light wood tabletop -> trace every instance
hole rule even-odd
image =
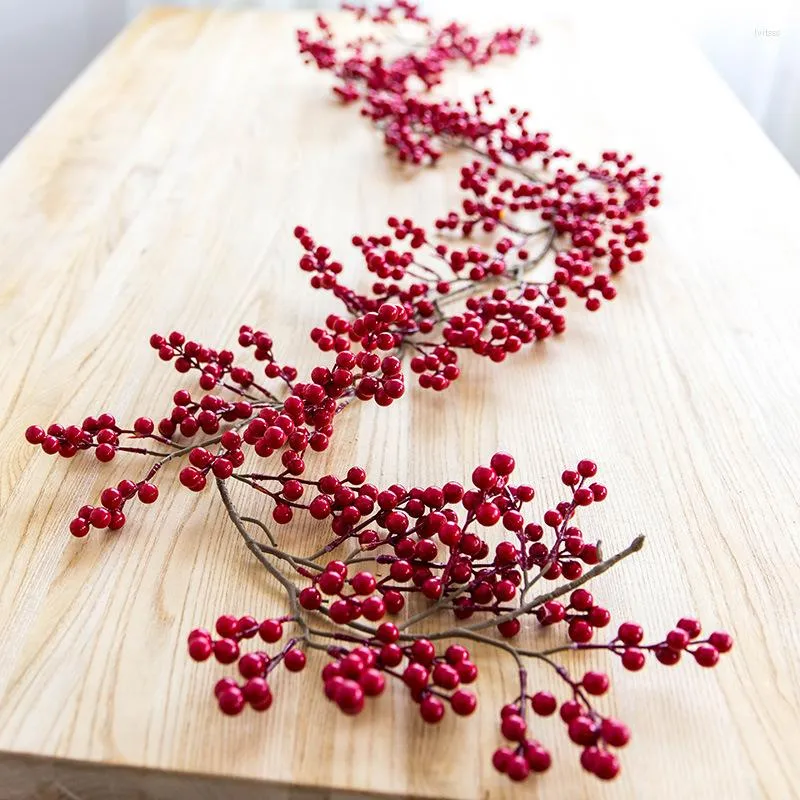
[[[0,500],[0,798],[345,798],[363,793],[434,798],[791,798],[800,793],[800,624],[800,414],[800,181],[707,64],[680,36],[654,18],[576,13],[528,14],[543,40],[516,60],[452,79],[459,92],[491,85],[499,101],[525,106],[558,143],[589,157],[609,147],[632,151],[643,164],[664,174],[662,206],[650,215],[652,238],[645,261],[624,275],[617,300],[594,316],[575,309],[566,335],[500,366],[470,362],[464,377],[441,396],[415,389],[388,410],[366,405],[348,412],[319,471],[360,463],[377,483],[463,480],[498,447],[516,453],[519,474],[538,487],[538,509],[557,496],[560,470],[585,456],[597,461],[610,498],[581,522],[613,552],[645,532],[645,550],[599,578],[594,590],[618,621],[633,617],[657,635],[686,613],[733,634],[737,645],[715,670],[652,664],[636,675],[609,664],[614,687],[602,708],[629,723],[634,734],[617,781],[605,785],[584,773],[558,719],[542,719],[536,734],[554,750],[554,768],[518,788],[493,771],[489,757],[500,742],[496,710],[514,694],[515,671],[493,653],[479,650],[479,713],[427,728],[401,693],[388,692],[356,719],[344,717],[321,695],[316,658],[305,674],[281,678],[270,712],[223,719],[209,694],[216,668],[191,662],[185,654],[185,633],[224,612],[278,614],[283,601],[242,545],[214,495],[164,489],[158,506],[136,508],[123,532],[74,540],[66,528],[76,509],[122,476],[138,478],[142,465],[120,457],[102,468],[92,458],[50,459],[23,441],[24,427],[109,410],[121,418],[163,413],[181,377],[158,362],[147,343],[150,333],[178,328],[209,344],[232,345],[241,322],[271,331],[279,357],[306,369],[315,357],[305,332],[336,307],[332,298],[311,290],[299,269],[292,227],[301,223],[345,258],[351,234],[381,230],[390,212],[429,221],[456,202],[457,155],[433,170],[403,173],[386,158],[376,133],[353,112],[331,102],[326,78],[303,65],[294,50],[294,29],[313,19],[305,13],[152,11],[139,18],[85,73],[0,167]],[[595,655],[582,663],[605,667],[611,660]],[[317,535],[301,524],[297,536]]]

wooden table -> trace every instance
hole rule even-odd
[[[1,448],[0,597],[0,798],[344,798],[358,792],[433,798],[790,798],[798,795],[800,644],[798,632],[800,441],[798,352],[800,320],[800,181],[708,66],[679,36],[654,19],[537,14],[542,43],[516,61],[455,81],[462,90],[491,84],[501,101],[514,99],[575,152],[590,155],[610,146],[628,149],[665,176],[663,206],[652,214],[652,241],[645,264],[625,276],[618,301],[593,317],[577,311],[566,336],[501,368],[472,363],[464,380],[440,397],[415,390],[389,410],[366,407],[347,414],[323,470],[361,462],[377,482],[460,479],[498,447],[512,449],[544,502],[555,494],[560,469],[586,455],[599,461],[611,498],[584,522],[613,551],[642,531],[649,537],[645,551],[604,576],[595,589],[619,620],[633,615],[656,635],[686,612],[735,634],[736,649],[712,672],[688,663],[631,675],[611,666],[616,689],[603,707],[630,723],[634,733],[619,781],[604,786],[583,774],[557,720],[543,720],[538,733],[556,749],[552,772],[518,789],[492,772],[489,756],[498,743],[496,708],[513,694],[514,674],[502,660],[481,652],[480,713],[430,730],[399,694],[384,696],[354,721],[325,703],[313,674],[281,681],[270,713],[222,719],[208,696],[213,667],[190,663],[183,650],[186,631],[223,611],[277,613],[281,602],[242,547],[212,494],[166,491],[157,508],[136,510],[123,534],[75,541],[65,531],[70,515],[105,486],[141,468],[122,458],[99,471],[92,459],[49,460],[21,439],[25,426],[109,409],[125,420],[146,409],[161,415],[179,376],[159,365],[147,345],[149,333],[178,327],[209,343],[229,344],[243,320],[269,328],[281,354],[301,352],[301,368],[314,356],[302,333],[335,306],[304,283],[290,229],[301,222],[342,254],[351,233],[378,230],[391,211],[428,221],[453,202],[457,157],[437,169],[403,176],[386,159],[374,134],[356,115],[329,102],[326,79],[301,65],[293,50],[293,29],[311,18],[302,14],[151,12],[135,22],[68,92],[0,167]]]

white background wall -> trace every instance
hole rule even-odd
[[[4,155],[73,79],[126,22],[126,0],[0,0],[0,158]]]
[[[791,0],[673,0],[667,7],[703,48],[707,56],[796,169],[800,172],[800,1]],[[135,15],[153,2],[149,0],[0,0],[0,159],[8,151],[110,39]],[[176,0],[172,3],[187,6],[215,5],[229,7],[262,5],[268,7],[331,7],[339,4],[335,0]],[[473,1],[485,6],[485,0],[423,0],[423,5],[458,16],[458,10]],[[533,2],[529,0],[493,0],[493,7],[502,2],[504,18],[513,19],[513,2]]]

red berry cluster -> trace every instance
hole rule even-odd
[[[361,570],[348,579],[348,566],[340,560],[329,561],[321,573],[313,579],[313,586],[304,588],[299,597],[300,606],[308,610],[316,610],[323,607],[323,596],[331,598],[325,607],[328,617],[337,624],[346,624],[362,617],[371,621],[381,620],[387,611],[398,614],[405,602],[399,593],[387,591],[376,593],[377,581],[372,572]]]
[[[196,447],[191,450],[188,457],[190,465],[181,470],[179,477],[181,484],[193,491],[202,491],[206,484],[206,477],[210,472],[216,479],[227,479],[233,474],[234,470],[244,463],[245,455],[242,449],[243,441],[241,436],[234,430],[229,430],[220,436],[219,445],[219,453],[215,454],[204,447]]]
[[[426,101],[424,93],[440,83],[448,66],[460,62],[472,67],[484,65],[498,56],[516,54],[524,45],[535,43],[536,35],[524,29],[499,30],[485,37],[475,36],[466,26],[456,22],[436,29],[426,17],[420,15],[416,4],[401,0],[380,8],[377,13],[371,14],[364,9],[345,5],[359,19],[389,27],[401,22],[415,24],[421,34],[419,46],[392,56],[383,42],[371,35],[337,45],[332,26],[321,16],[316,17],[317,33],[301,29],[297,34],[299,53],[322,70],[332,72],[337,80],[333,90],[339,99],[347,103],[361,100],[361,113],[372,120],[383,130],[384,140],[401,161],[416,164],[436,162],[442,153],[442,144],[449,135],[480,140],[499,127],[487,127],[478,110],[470,115],[459,103]]]
[[[276,620],[225,615],[216,622],[217,639],[201,628],[191,632],[188,644],[191,658],[237,664],[241,679],[221,678],[213,689],[222,712],[236,715],[247,705],[263,712],[274,702],[268,677],[281,662],[289,672],[304,669],[308,649],[322,650],[334,659],[322,669],[325,694],[347,714],[358,714],[367,698],[382,694],[390,677],[404,685],[425,723],[439,722],[448,704],[457,715],[469,715],[477,705],[474,694],[462,688],[476,679],[478,671],[459,639],[501,644],[519,660],[530,656],[552,666],[570,690],[559,709],[570,739],[581,747],[580,765],[603,780],[616,776],[620,765],[613,750],[626,744],[630,735],[625,725],[602,715],[592,704],[609,689],[608,676],[593,670],[574,682],[552,656],[579,648],[604,649],[618,656],[629,671],[641,670],[649,650],[662,664],[673,665],[688,651],[699,665],[710,667],[733,646],[730,635],[717,631],[702,641],[699,622],[684,617],[661,641],[644,645],[641,626],[626,621],[608,644],[593,643],[594,631],[609,625],[611,614],[581,585],[641,546],[641,537],[623,552],[604,560],[598,548],[574,524],[577,511],[607,498],[607,488],[596,480],[597,466],[586,458],[560,476],[570,495],[534,521],[526,509],[536,493],[530,485],[511,483],[516,461],[501,451],[473,470],[469,488],[458,482],[407,488],[397,483],[380,490],[360,467],[351,467],[343,478],[328,474],[314,481],[294,476],[285,463],[281,473],[243,473],[244,447],[267,440],[273,452],[285,446],[307,409],[300,399],[304,384],[297,384],[281,408],[264,407],[255,419],[243,421],[242,434],[230,427],[210,445],[187,447],[190,465],[180,472],[181,483],[198,491],[213,474],[229,514],[252,549],[275,557],[302,581],[298,585],[269,562],[261,561],[287,590],[292,614]],[[231,501],[224,484],[233,477],[274,499],[273,520],[285,525],[300,511],[328,526],[333,538],[319,551],[310,555],[288,552],[274,542],[256,544]],[[543,691],[528,697],[524,687],[519,697],[501,711],[501,733],[513,746],[500,748],[493,757],[495,767],[515,782],[549,767],[552,755],[530,732],[525,709],[544,715],[554,713],[557,700]],[[83,537],[90,527],[118,529],[124,521],[123,505],[134,496],[151,503],[158,493],[149,479],[162,462],[157,462],[144,482],[124,481],[103,491],[100,506],[83,508],[71,525],[74,534]],[[543,626],[564,625],[569,643],[531,653],[511,644],[528,618]],[[270,645],[280,641],[286,621],[296,624],[300,630],[279,652],[241,652],[242,641],[258,636]],[[414,632],[415,626],[432,615],[451,613],[456,627],[429,637]],[[386,614],[399,615],[415,593],[424,607],[400,625],[385,621]],[[486,529],[503,530],[503,540],[490,547]],[[532,590],[539,579],[559,588],[537,595]],[[328,557],[351,542],[357,546],[349,556]],[[456,639],[440,653],[432,639]],[[326,643],[325,638],[353,642],[350,647]],[[500,640],[479,632],[496,628]],[[319,618],[323,627],[312,627],[311,618]],[[27,436],[42,443],[38,431]],[[113,419],[102,419],[103,424],[116,427]],[[327,377],[313,386],[331,385]]]
[[[462,167],[459,186],[465,194],[459,208],[436,220],[433,233],[409,219],[389,218],[390,234],[353,237],[369,271],[378,278],[366,295],[343,281],[344,266],[300,226],[294,231],[306,253],[300,260],[301,269],[312,273],[311,286],[332,291],[352,314],[363,314],[386,302],[400,302],[406,311],[403,328],[396,331],[395,342],[417,351],[410,365],[424,388],[445,389],[460,374],[457,351],[464,348],[498,363],[524,346],[566,330],[563,309],[573,294],[592,312],[618,295],[614,280],[627,264],[641,262],[649,238],[642,214],[659,203],[660,178],[633,164],[633,156],[607,149],[596,164],[573,160],[568,150],[552,146],[548,133],[528,130],[529,113],[512,107],[505,115],[491,117],[492,95],[486,90],[475,97],[472,107],[427,95],[426,90],[437,84],[450,64],[463,61],[475,67],[503,53],[516,53],[527,37],[523,31],[501,31],[483,40],[456,23],[437,30],[411,3],[392,3],[373,15],[351,7],[357,17],[388,26],[409,20],[421,27],[423,46],[392,55],[391,42],[372,35],[337,45],[331,24],[319,17],[319,38],[304,30],[298,33],[301,54],[335,76],[337,93],[342,100],[361,99],[362,113],[382,128],[386,142],[403,162],[435,162],[445,144],[482,156]],[[465,239],[478,231],[498,237],[489,248],[474,244],[461,248],[434,238],[455,233]],[[448,315],[443,307],[468,294],[464,311]],[[533,273],[548,263],[551,275],[535,281]],[[439,324],[442,340],[428,340]],[[327,347],[331,337],[319,335]]]
[[[557,173],[547,184],[498,178],[494,164],[482,170],[496,184],[476,186],[473,166],[471,181],[462,180],[473,192],[494,192],[491,207],[464,199],[465,217],[451,211],[446,219],[437,221],[437,228],[457,228],[466,237],[479,222],[484,231],[503,230],[491,249],[473,244],[463,249],[432,241],[431,235],[408,219],[388,218],[391,235],[355,236],[352,242],[362,251],[367,269],[379,278],[365,294],[342,282],[343,264],[329,260],[329,249],[317,246],[303,227],[295,231],[307,252],[300,260],[301,269],[313,272],[312,286],[330,291],[357,317],[353,323],[333,315],[327,322],[328,331],[315,329],[311,336],[322,350],[336,349],[358,338],[359,319],[395,303],[398,319],[372,337],[387,348],[409,348],[417,353],[411,365],[425,388],[443,389],[458,375],[457,350],[468,350],[498,362],[527,345],[566,331],[565,309],[570,295],[579,298],[590,312],[618,296],[614,281],[627,264],[641,261],[648,236],[641,215],[648,206],[658,205],[658,176],[647,178],[642,168],[628,168],[629,156],[605,153],[610,165],[591,170],[581,163],[578,178]],[[520,229],[516,218],[534,211],[543,225],[534,231]],[[533,273],[551,256],[551,277],[536,281]],[[448,314],[444,308],[467,295],[464,310]],[[532,255],[530,247],[537,237],[544,241]],[[440,327],[441,340],[427,338]],[[409,236],[408,250],[399,242]],[[530,189],[531,197],[520,199]]]
[[[241,654],[240,643],[246,639],[252,639],[257,636],[267,644],[275,644],[284,637],[283,624],[291,618],[267,619],[259,623],[253,616],[238,617],[231,615],[223,615],[217,619],[215,629],[220,638],[215,640],[210,632],[204,629],[193,629],[188,636],[188,649],[190,657],[196,661],[205,661],[213,656],[219,663],[227,665],[236,662],[242,681],[229,677],[222,678],[214,685],[214,693],[221,711],[229,716],[239,714],[247,704],[256,711],[265,711],[272,705],[273,695],[267,680],[271,672],[281,663],[289,672],[301,672],[306,664],[306,656],[303,650],[297,646],[298,640],[292,639],[279,651],[272,656],[261,650]]]
[[[125,479],[118,483],[116,487],[109,487],[103,490],[100,497],[101,505],[96,507],[88,505],[82,506],[76,517],[70,522],[69,529],[71,534],[77,538],[81,538],[87,535],[92,527],[99,529],[118,530],[124,526],[126,519],[123,509],[127,501],[136,498],[141,502],[149,505],[157,500],[159,492],[155,485],[145,480],[138,483]]]
[[[525,780],[531,772],[537,773],[546,771],[552,763],[551,753],[537,740],[528,737],[528,727],[525,717],[525,698],[521,696],[516,700],[503,706],[500,713],[500,733],[512,745],[498,748],[493,754],[492,763],[495,769],[516,782]],[[556,699],[550,693],[540,692],[535,697],[534,707],[541,710],[536,713],[551,714],[550,701],[555,710]]]
[[[231,380],[232,388],[247,389],[253,384],[254,374],[248,370],[234,366],[234,353],[229,350],[217,350],[205,346],[197,342],[186,339],[185,335],[174,330],[167,338],[155,333],[150,338],[150,346],[157,351],[160,359],[167,362],[172,361],[176,370],[180,373],[187,373],[193,370],[201,372],[198,382],[202,389],[210,391],[227,378]]]
[[[252,371],[236,365],[232,350],[216,350],[186,339],[185,335],[174,330],[167,338],[156,334],[150,339],[163,361],[174,358],[178,371],[200,370],[200,383],[206,390],[223,389],[237,395],[232,399],[209,393],[195,399],[186,388],[176,391],[170,412],[156,425],[150,417],[139,416],[130,429],[120,427],[110,413],[87,418],[81,426],[53,424],[46,429],[33,425],[26,430],[26,439],[49,453],[71,457],[81,450],[94,449],[98,461],[111,461],[119,451],[160,458],[140,482],[123,481],[118,488],[121,499],[96,511],[86,505],[69,527],[75,536],[85,536],[91,526],[116,530],[126,522],[121,506],[136,494],[147,503],[155,501],[158,492],[150,481],[165,463],[187,455],[189,464],[180,471],[180,483],[193,492],[203,491],[209,476],[226,481],[244,464],[248,451],[264,459],[279,453],[282,465],[290,477],[304,474],[306,450],[321,452],[328,448],[336,415],[353,400],[373,400],[378,406],[387,406],[404,394],[405,388],[400,359],[396,355],[405,311],[402,306],[383,303],[377,310],[351,320],[330,316],[327,323],[337,332],[328,345],[311,332],[323,352],[334,351],[334,364],[312,368],[309,382],[299,382],[294,367],[278,367],[272,354],[272,339],[265,333],[243,325],[239,334],[239,346],[253,348],[256,361],[266,361],[265,375],[285,382],[290,394],[283,400],[254,381]],[[301,484],[290,482],[283,487],[284,497],[262,487],[258,489],[281,502],[273,514],[276,521],[289,523],[295,493]],[[156,442],[167,450],[153,450],[138,446],[142,439]],[[210,437],[197,446],[179,443],[179,439],[190,440],[200,435]]]
[[[277,363],[273,354],[273,340],[265,331],[253,330],[251,326],[244,325],[240,327],[238,341],[239,345],[245,348],[253,347],[255,359],[260,362],[267,362],[264,368],[265,377],[272,379],[279,378],[291,388],[293,382],[297,377],[297,370],[292,366],[282,366]]]
[[[691,618],[682,618],[662,641],[646,645],[642,644],[644,633],[640,625],[632,622],[625,622],[620,625],[616,637],[606,648],[620,657],[622,665],[630,671],[639,671],[646,663],[646,651],[652,652],[660,663],[669,666],[677,664],[684,652],[689,653],[701,667],[712,667],[717,664],[720,654],[727,653],[733,646],[733,638],[727,632],[714,632],[707,639],[701,640],[702,627],[698,620]]]
[[[336,659],[326,665],[322,672],[325,696],[337,705],[343,713],[353,716],[358,714],[363,710],[366,697],[377,697],[383,693],[386,683],[383,672],[374,665],[382,663],[372,648],[360,646],[351,651],[341,648],[330,648],[329,652]]]
[[[177,434],[186,439],[192,438],[199,433],[213,435],[219,432],[221,424],[249,419],[254,413],[253,403],[243,400],[228,401],[218,395],[208,394],[203,396],[197,401],[193,400],[189,391],[183,389],[176,392],[173,397],[174,405],[168,417],[162,418],[158,425],[158,433],[166,439],[170,439]],[[137,430],[152,429],[153,421],[141,416],[133,426]]]
[[[582,748],[579,760],[583,769],[601,779],[610,780],[620,772],[620,764],[614,750],[628,745],[631,730],[622,721],[602,715],[595,707],[593,698],[605,696],[611,686],[608,674],[592,670],[585,673],[580,680],[573,680],[566,669],[549,660],[549,656],[570,647],[557,647],[537,654],[553,665],[557,674],[566,684],[571,696],[560,704],[552,693],[540,690],[528,698],[526,691],[527,673],[521,671],[522,694],[501,709],[501,734],[514,745],[498,748],[493,757],[493,766],[514,781],[524,780],[530,773],[545,771],[551,764],[551,755],[538,741],[529,739],[529,725],[526,721],[527,701],[536,716],[551,716],[558,709],[569,739]],[[622,656],[622,664],[632,672],[641,669],[645,662],[644,649],[653,650],[661,663],[671,665],[677,663],[683,650],[700,636],[701,630],[698,620],[683,618],[661,643],[639,647],[644,633],[637,623],[625,622],[620,627],[617,637],[605,645],[584,645],[596,649],[604,649]],[[729,634],[715,631],[707,640],[694,642],[691,652],[701,666],[715,666],[721,653],[731,649],[733,642]],[[589,593],[580,588],[571,593],[571,605],[590,611],[596,608]],[[582,636],[576,639],[570,626],[569,637],[583,645]],[[604,610],[604,625],[611,616]]]
[[[458,716],[469,716],[478,705],[475,695],[459,686],[471,683],[477,678],[477,667],[469,659],[469,652],[461,645],[449,645],[442,655],[437,655],[435,644],[421,637],[405,648],[397,643],[400,636],[398,628],[390,623],[383,623],[377,630],[375,640],[350,650],[340,647],[328,647],[328,653],[335,659],[324,667],[322,675],[326,697],[336,703],[345,714],[355,715],[363,709],[365,697],[374,697],[383,693],[388,675],[405,685],[413,702],[418,703],[420,716],[426,723],[435,724],[443,718],[447,703]]]
[[[548,769],[553,756],[531,733],[526,711],[545,717],[559,709],[569,739],[582,748],[579,760],[584,769],[602,779],[614,778],[621,768],[614,750],[627,744],[630,734],[626,725],[603,714],[593,704],[610,689],[607,674],[589,670],[577,681],[552,656],[575,649],[605,650],[620,657],[627,670],[640,670],[650,650],[662,664],[675,664],[686,650],[703,666],[712,666],[733,644],[729,634],[718,632],[700,641],[700,624],[685,618],[661,641],[643,646],[643,632],[637,624],[626,621],[608,643],[592,643],[596,630],[609,626],[611,615],[582,584],[641,546],[641,538],[619,554],[604,560],[599,548],[573,523],[577,511],[607,498],[607,488],[596,480],[597,466],[586,458],[560,476],[570,496],[545,512],[541,522],[530,519],[525,507],[536,494],[532,486],[510,482],[516,464],[509,454],[497,452],[488,464],[474,468],[468,489],[458,482],[407,488],[396,483],[382,490],[367,480],[364,470],[353,466],[342,479],[328,474],[313,482],[277,476],[249,476],[256,485],[280,487],[266,490],[276,499],[276,521],[283,522],[281,509],[291,502],[291,513],[302,511],[330,526],[333,537],[324,548],[308,557],[262,548],[288,563],[302,582],[289,588],[294,610],[292,619],[304,629],[293,643],[323,651],[334,659],[322,669],[324,694],[346,714],[359,714],[367,698],[382,695],[390,677],[405,685],[424,722],[438,723],[448,704],[457,715],[469,715],[476,706],[475,696],[462,688],[476,679],[477,670],[460,640],[472,639],[509,650],[519,661],[531,657],[552,667],[565,684],[569,695],[560,702],[549,692],[526,693],[527,671],[520,670],[521,694],[501,710],[501,733],[511,745],[498,749],[492,758],[495,768],[516,782]],[[547,627],[563,623],[568,643],[531,652],[506,642],[518,636],[526,619]],[[232,646],[192,634],[189,654],[201,661],[221,646],[223,658],[237,658]],[[456,627],[432,637],[414,633],[414,626],[433,615],[451,613]],[[385,616],[401,614],[413,593],[421,598],[425,606],[401,624],[385,621]],[[350,542],[356,545],[350,556],[318,562]],[[484,532],[488,528],[504,530],[504,539],[491,547]],[[223,633],[233,638],[243,623],[231,617]],[[539,579],[559,587],[537,595],[531,593]],[[456,639],[439,654],[433,639]],[[498,640],[478,632],[494,627],[501,636]],[[325,638],[353,642],[351,646],[325,644]],[[361,554],[377,551],[365,569]],[[234,689],[246,699],[245,689],[224,684],[223,692]],[[312,618],[319,618],[328,628],[312,628]],[[226,698],[235,710],[243,703]],[[244,628],[257,630],[248,617]]]
[[[65,458],[71,458],[81,450],[93,449],[97,460],[105,463],[113,460],[120,447],[120,435],[131,431],[124,431],[118,427],[114,416],[106,412],[95,417],[87,417],[80,426],[76,425],[63,426],[57,423],[50,424],[46,429],[37,425],[30,425],[25,432],[26,441],[38,446],[48,455],[59,455]]]
[[[608,688],[610,682],[605,674],[597,672],[586,672],[581,682],[574,684],[576,698],[563,703],[560,708],[560,717],[566,725],[569,739],[575,744],[581,747],[580,764],[587,771],[604,780],[615,778],[620,769],[619,761],[611,748],[625,747],[630,738],[630,731],[624,723],[609,717],[604,718],[591,708],[587,695],[604,695]]]

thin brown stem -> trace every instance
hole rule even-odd
[[[246,522],[257,525],[265,534],[273,547],[277,547],[277,542],[272,533],[262,521],[256,518],[241,516],[242,522]]]
[[[231,520],[244,540],[247,547],[259,562],[284,589],[287,593],[292,613],[306,634],[307,624],[302,615],[302,611],[297,598],[299,588],[287,578],[271,563],[261,549],[259,543],[250,536],[242,519],[234,506],[226,485],[222,479],[216,479],[216,485],[224,506]]]
[[[633,540],[630,545],[586,572],[580,577],[556,588],[549,592],[532,599],[519,608],[491,620],[473,624],[465,627],[469,630],[478,630],[492,627],[530,612],[535,608],[570,592],[600,575],[631,554],[640,550],[646,538],[641,534]]]

